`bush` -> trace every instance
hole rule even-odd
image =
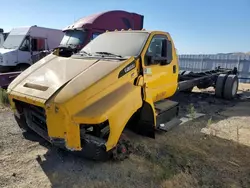
[[[8,97],[7,93],[5,89],[0,88],[0,101],[2,105],[8,105],[9,103]]]

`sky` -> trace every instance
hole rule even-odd
[[[144,15],[144,28],[151,30],[160,30],[169,32],[173,38],[178,54],[198,54],[203,53],[208,54],[219,53],[242,52],[250,52],[250,0],[123,0],[94,0],[90,1],[84,0],[49,0],[0,0],[0,27],[7,31],[11,30],[14,27],[35,25],[52,28],[62,29],[80,18],[96,13],[109,10],[125,10],[131,12],[135,12]]]

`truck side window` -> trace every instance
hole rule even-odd
[[[32,51],[41,51],[45,50],[45,39],[41,38],[33,38],[31,41]]]
[[[146,57],[151,57],[157,59],[166,59],[167,57],[167,52],[166,54],[167,48],[167,46],[165,42],[163,41],[168,41],[167,36],[157,35],[153,37],[148,48],[147,53],[146,51],[145,65],[149,65],[153,63],[148,61],[150,60]],[[155,61],[154,64],[158,64],[158,61]]]
[[[29,38],[25,38],[19,49],[22,51],[30,51],[30,42]]]

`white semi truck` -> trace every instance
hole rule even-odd
[[[35,26],[31,26],[29,27],[21,27],[12,29],[8,35],[8,36],[2,45],[0,49],[0,72],[19,71],[24,70],[42,58],[55,48],[59,46],[64,34],[61,30],[54,29]]]

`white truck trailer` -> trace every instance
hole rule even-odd
[[[28,27],[21,27],[12,29],[0,49],[0,72],[20,71],[24,70],[42,58],[55,48],[59,46],[64,34],[61,30],[54,29],[35,26]]]

